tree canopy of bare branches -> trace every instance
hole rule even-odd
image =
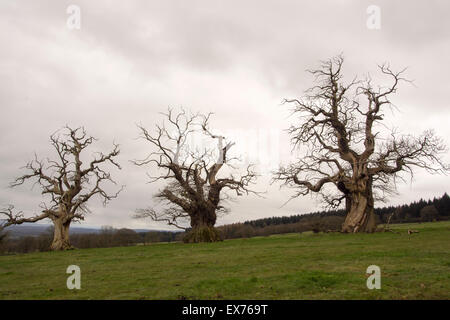
[[[374,86],[370,77],[364,80],[355,79],[344,84],[342,68],[344,61],[343,56],[339,56],[323,62],[318,69],[309,71],[315,79],[315,85],[307,90],[302,99],[288,99],[284,101],[293,107],[292,116],[298,116],[298,122],[288,129],[294,148],[304,148],[306,155],[294,163],[280,168],[275,174],[274,180],[296,189],[295,197],[317,192],[333,208],[345,203],[347,215],[342,228],[342,232],[371,232],[375,231],[374,201],[395,191],[396,182],[400,179],[404,179],[402,173],[413,174],[413,169],[419,167],[436,174],[450,172],[449,165],[443,162],[442,156],[447,150],[443,141],[430,130],[417,137],[410,135],[401,135],[392,130],[389,135],[383,137],[382,131],[378,129],[385,117],[385,112],[392,106],[391,97],[396,93],[399,83],[408,80],[403,77],[404,71],[394,72],[387,64],[379,65],[380,74],[389,80],[389,86]]]
[[[221,238],[214,227],[218,213],[227,212],[222,202],[229,197],[228,191],[234,192],[238,196],[255,192],[250,190],[250,185],[256,180],[256,175],[251,166],[248,166],[245,173],[237,177],[230,173],[221,177],[218,173],[224,170],[224,165],[231,166],[231,161],[235,158],[229,157],[229,150],[235,144],[224,137],[213,133],[209,127],[210,118],[212,114],[189,114],[184,110],[176,112],[169,108],[168,113],[163,113],[165,120],[162,125],[156,125],[156,133],[152,135],[144,126],[138,126],[142,138],[153,146],[153,151],[145,159],[132,161],[139,166],[154,165],[159,173],[155,176],[150,176],[150,182],[166,181],[165,187],[153,196],[161,204],[161,208],[138,209],[135,217],[140,218],[148,217],[156,221],[162,221],[181,229],[187,229],[185,223],[189,221],[191,230],[185,240],[187,242],[205,242],[216,241]],[[199,138],[204,142],[217,140],[217,147],[209,146],[195,147],[194,140]]]
[[[72,248],[69,241],[69,228],[72,221],[83,220],[88,210],[86,204],[93,196],[98,196],[102,199],[104,206],[110,200],[116,198],[123,187],[116,192],[111,194],[104,190],[103,184],[108,181],[116,184],[108,171],[103,168],[104,164],[108,163],[120,169],[119,164],[114,160],[119,153],[119,147],[115,143],[112,151],[106,154],[99,153],[84,167],[82,160],[82,152],[96,140],[87,134],[83,128],[73,129],[67,126],[62,131],[51,135],[50,141],[56,153],[56,159],[38,160],[37,156],[25,166],[27,173],[19,177],[11,184],[12,188],[23,184],[29,180],[35,180],[35,184],[39,185],[44,196],[48,196],[49,200],[41,205],[41,213],[27,218],[22,212],[15,212],[14,207],[11,205],[0,212],[6,218],[3,227],[25,223],[35,222],[45,219],[50,219],[54,225],[54,237],[51,250],[64,250]]]

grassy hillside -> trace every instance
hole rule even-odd
[[[386,233],[345,235],[341,234],[294,234],[233,240],[209,244],[186,244],[176,243],[145,246],[78,250],[67,252],[50,252],[8,256],[0,256],[0,299],[321,299],[450,299],[450,221],[418,224],[393,226],[397,230],[402,230],[402,234]],[[81,267],[81,290],[67,290],[66,285],[66,267],[72,263]],[[381,290],[368,290],[366,286],[366,268],[373,263],[381,268]],[[405,231],[408,227],[421,231],[417,234],[407,235]]]

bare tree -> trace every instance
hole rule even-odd
[[[4,242],[5,242],[8,236],[7,232],[4,231],[5,227],[6,221],[0,221],[0,245]],[[9,207],[1,209],[0,211],[0,215],[9,214],[13,208],[14,207],[10,206]]]
[[[72,129],[66,125],[64,134],[56,133],[50,136],[50,141],[57,154],[56,160],[38,160],[37,156],[24,167],[30,172],[17,178],[10,186],[14,187],[18,186],[33,178],[42,190],[42,194],[48,196],[49,200],[41,205],[41,213],[30,217],[24,217],[22,212],[15,213],[13,205],[1,212],[6,218],[3,227],[20,224],[27,222],[35,222],[45,219],[50,219],[54,226],[54,234],[51,250],[64,250],[72,248],[69,241],[69,228],[72,221],[84,220],[85,215],[88,211],[86,204],[92,197],[98,195],[103,201],[104,206],[110,200],[117,197],[122,188],[114,194],[108,194],[103,187],[103,182],[109,181],[115,184],[109,172],[105,171],[102,165],[107,162],[120,169],[119,163],[115,162],[115,158],[119,153],[118,145],[114,144],[113,150],[107,154],[100,153],[83,168],[82,153],[95,139],[87,135],[84,128]]]
[[[224,165],[231,166],[229,152],[234,143],[226,141],[226,138],[212,133],[209,128],[209,121],[211,114],[205,115],[199,114],[189,115],[186,111],[174,112],[170,108],[167,113],[163,113],[166,119],[165,123],[156,126],[156,135],[151,135],[143,126],[138,126],[142,137],[154,147],[154,151],[149,154],[146,159],[132,161],[139,166],[153,164],[161,173],[155,176],[150,176],[152,183],[160,180],[167,181],[167,185],[154,196],[163,207],[159,209],[151,208],[137,210],[136,218],[148,217],[156,221],[163,221],[178,228],[188,230],[185,225],[188,221],[192,229],[185,238],[185,242],[210,242],[219,240],[220,236],[214,227],[218,214],[226,212],[223,201],[228,198],[226,191],[234,191],[237,196],[244,194],[255,193],[248,188],[256,180],[256,174],[249,165],[245,174],[235,178],[230,172],[226,177],[219,177],[219,172],[223,170]],[[195,148],[192,140],[196,137],[201,137],[208,140],[217,139],[217,149],[213,147]],[[214,150],[218,151],[218,158],[214,158]]]
[[[401,135],[392,130],[385,136],[377,129],[383,119],[387,107],[392,106],[390,98],[396,91],[400,81],[408,81],[402,77],[403,71],[393,72],[387,64],[378,66],[382,75],[387,77],[392,81],[388,87],[373,86],[370,77],[365,80],[354,79],[344,84],[342,70],[344,60],[341,55],[322,63],[319,69],[309,71],[315,78],[316,85],[307,90],[304,98],[285,100],[285,102],[294,106],[292,115],[298,116],[299,122],[288,129],[294,148],[305,147],[305,156],[295,163],[282,167],[275,173],[274,180],[295,188],[297,192],[293,197],[315,193],[320,194],[329,206],[336,207],[345,202],[347,214],[346,219],[342,227],[342,232],[371,232],[375,231],[374,201],[392,193],[395,189],[398,179],[404,179],[402,173],[406,172],[412,176],[414,167],[424,168],[431,173],[448,173],[450,169],[442,160],[442,155],[448,150],[441,139],[435,136],[432,131],[426,131],[421,136]]]

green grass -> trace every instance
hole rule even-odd
[[[450,221],[409,225],[395,225],[393,229],[402,230],[402,234],[386,233],[364,234],[293,234],[232,240],[217,243],[195,244],[172,243],[143,246],[96,249],[86,249],[64,252],[49,252],[4,256],[0,256],[0,299],[450,299]],[[65,269],[72,263],[81,267],[81,290],[67,290]],[[381,290],[369,290],[366,286],[366,268],[373,263],[381,268]],[[407,228],[419,230],[418,234],[406,235]]]

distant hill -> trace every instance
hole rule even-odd
[[[26,223],[19,225],[12,225],[5,230],[8,232],[10,238],[14,239],[15,238],[20,238],[26,236],[38,236],[45,233],[48,233],[52,225],[48,224],[43,224]],[[100,228],[96,228],[82,227],[70,226],[70,234],[93,234],[98,233],[102,230]],[[132,229],[138,233],[143,233],[153,231],[159,231],[161,230],[139,229]]]

